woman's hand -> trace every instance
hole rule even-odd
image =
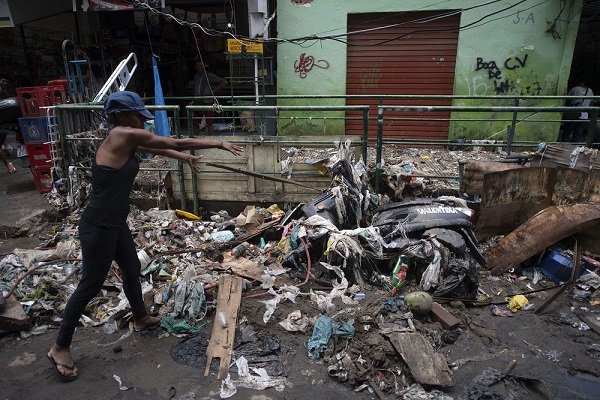
[[[242,154],[244,148],[243,146],[224,141],[221,141],[221,143],[220,148],[228,151],[234,155],[238,156]]]
[[[181,153],[187,155],[186,160],[193,172],[200,172],[200,166],[198,163],[201,158],[202,158],[202,155],[194,156],[189,154]]]

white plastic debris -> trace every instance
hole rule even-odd
[[[278,324],[283,327],[286,331],[294,332],[297,331],[305,332],[308,324],[308,319],[302,316],[300,310],[296,310],[289,314],[288,314],[287,318]]]
[[[120,390],[125,391],[131,389],[131,387],[128,387],[123,384],[121,379],[119,376],[115,375],[113,375],[113,378],[117,381]]]

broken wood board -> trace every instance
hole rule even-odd
[[[491,161],[477,161],[474,160],[466,162],[463,175],[460,187],[460,193],[465,193],[469,195],[477,194],[479,195],[483,192],[484,178],[485,174],[515,169],[519,169],[526,168],[520,165]]]
[[[25,313],[21,304],[12,294],[6,300],[6,304],[0,315],[0,330],[11,331],[28,331],[31,327],[31,323],[29,317]]]
[[[531,161],[531,165],[551,167],[561,167],[584,171],[589,174],[594,175],[600,175],[600,157],[598,154],[598,150],[572,144],[562,143],[555,145],[547,145],[545,149],[542,153],[536,153]]]
[[[484,178],[484,187],[481,198],[475,232],[479,241],[486,240],[494,236],[508,234],[545,208],[552,206],[600,202],[600,176],[594,176],[581,171],[559,168],[541,168],[534,167],[490,173],[486,174]],[[600,252],[600,244],[595,246]],[[599,236],[596,241],[600,243]],[[588,248],[589,252],[595,250]]]
[[[428,341],[419,333],[394,332],[389,335],[389,339],[396,350],[401,356],[408,366],[414,379],[419,383],[423,385],[450,386],[452,383],[452,373],[445,358],[442,354],[436,352]]]
[[[204,376],[208,376],[213,358],[220,358],[220,363],[217,378],[222,379],[226,377],[230,366],[234,342],[235,332],[238,316],[238,312],[241,301],[242,289],[242,279],[239,277],[227,276],[221,276],[219,283],[219,289],[217,299],[217,306],[211,336],[207,350],[207,364],[205,370]],[[223,315],[226,319],[224,324],[220,315]]]
[[[541,211],[502,239],[498,244],[489,248],[484,254],[487,265],[493,275],[498,275],[543,251],[554,244],[568,237],[600,223],[600,203],[583,203],[578,204],[549,207]]]
[[[223,253],[224,259],[221,263],[215,263],[214,267],[223,270],[230,270],[237,275],[252,280],[261,281],[261,275],[265,274],[265,267],[260,265],[257,263],[244,257],[235,257],[229,254]],[[276,276],[274,287],[282,287],[283,285],[292,286],[298,284],[288,277],[287,274]],[[280,264],[278,263],[271,268],[282,268]]]

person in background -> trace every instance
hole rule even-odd
[[[204,105],[212,105],[214,100],[213,97],[216,93],[228,85],[228,81],[208,71],[203,61],[201,60],[196,60],[195,64],[196,72],[194,79],[193,93],[195,97],[204,97],[201,101]],[[208,135],[214,135],[214,111],[204,111],[204,117],[206,121]],[[194,133],[197,133],[199,129],[199,125],[195,120],[194,125]]]
[[[15,96],[14,95],[12,85],[12,79],[8,74],[4,74],[0,76],[0,100]],[[6,140],[7,136],[7,132],[3,130],[0,130],[0,160],[5,166],[10,174],[16,173],[16,169],[12,163],[8,160],[2,148]]]
[[[580,113],[568,113],[564,116],[567,120],[564,124],[562,136],[560,141],[571,142],[581,142],[585,140],[585,134],[587,131],[587,123],[582,121],[588,121],[588,112],[582,112]],[[576,85],[568,91],[568,96],[594,96],[592,89],[588,87],[585,80],[580,78],[575,81]],[[578,98],[580,99],[570,99],[567,104],[568,106],[579,107],[589,107],[593,99]]]
[[[5,166],[10,174],[16,173],[16,169],[14,166],[8,159],[2,148],[5,142],[7,136],[7,132],[5,131],[1,131],[0,129],[0,160]]]
[[[1,76],[0,74],[0,99],[4,99],[8,97],[13,97],[15,96],[14,89],[12,86],[13,81],[11,77],[10,76],[6,74],[2,74]]]
[[[92,193],[89,203],[82,214],[78,229],[83,259],[80,284],[68,300],[55,344],[51,347],[47,355],[56,372],[63,381],[73,381],[79,376],[71,352],[71,343],[76,326],[87,305],[100,291],[110,269],[112,261],[116,261],[122,273],[123,290],[131,307],[134,331],[138,332],[161,322],[160,318],[148,315],[143,301],[141,285],[139,280],[141,266],[131,232],[127,224],[130,192],[139,169],[138,152],[167,156],[187,163],[197,173],[199,156],[194,156],[181,151],[214,148],[222,149],[237,156],[242,153],[243,147],[225,141],[190,138],[174,138],[155,135],[144,129],[144,122],[155,117],[145,108],[139,94],[127,91],[120,91],[112,94],[105,100],[104,109],[112,126],[104,140],[100,143],[92,160]]]

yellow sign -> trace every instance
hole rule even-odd
[[[229,39],[227,40],[228,50],[229,53],[242,53],[242,45],[245,45],[246,51],[248,53],[263,53],[263,43],[261,42],[245,40]]]

